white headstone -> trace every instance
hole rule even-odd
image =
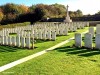
[[[75,25],[73,28],[74,33],[75,32],[77,31],[77,27]]]
[[[38,37],[38,39],[42,39],[42,32],[39,32]]]
[[[57,27],[56,31],[56,34],[59,35],[59,29]]]
[[[64,30],[64,35],[68,35],[68,29],[66,27]]]
[[[96,27],[100,28],[100,24],[97,24]]]
[[[23,32],[22,30],[20,35],[23,37],[24,35],[24,30]]]
[[[83,23],[82,22],[81,27],[83,29],[85,27]]]
[[[32,28],[31,34],[30,32],[31,37],[34,37],[34,30]]]
[[[30,37],[30,32],[27,32],[27,37]]]
[[[20,41],[20,35],[16,37],[16,41],[17,39],[16,44],[19,48],[21,44]]]
[[[52,38],[51,36],[52,40],[54,40],[55,42],[56,38],[56,32],[52,32]]]
[[[34,38],[37,39],[38,39],[38,33],[36,31],[34,34]]]
[[[89,26],[89,22],[88,23],[87,21],[86,26]]]
[[[47,33],[44,29],[43,36],[43,40],[46,40],[46,33]]]
[[[48,31],[47,34],[47,39],[51,40],[51,31]]]
[[[64,29],[60,29],[59,31],[59,35],[64,35]]]
[[[92,48],[92,34],[90,33],[86,33],[84,39],[85,47],[88,48]]]
[[[25,47],[25,37],[21,37],[21,46],[24,47]]]
[[[11,36],[8,36],[8,45],[11,46],[12,46]]]
[[[32,37],[32,47],[34,50],[34,37]]]
[[[15,46],[16,46],[16,37],[12,37],[12,45]]]
[[[70,31],[73,32],[73,26],[70,26]]]
[[[100,34],[100,28],[98,26],[96,29],[96,34]]]
[[[100,24],[97,24],[96,29],[96,34],[100,34]]]
[[[27,37],[26,40],[26,47],[30,49],[30,43],[31,45],[30,41],[30,38]]]
[[[89,33],[93,34],[92,35],[93,38],[94,36],[94,27],[89,27]]]
[[[82,45],[82,35],[80,33],[76,33],[75,36],[75,46],[77,47],[81,47]]]
[[[98,49],[100,49],[100,34],[96,34],[96,36],[95,40],[96,46],[94,46]]]
[[[4,36],[4,45],[8,45],[8,37],[6,36]]]
[[[4,45],[4,36],[1,36],[1,44]]]

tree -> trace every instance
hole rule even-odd
[[[35,10],[36,6],[37,5],[33,5],[29,7],[29,11],[32,12]]]
[[[56,10],[54,15],[55,15],[59,17],[65,16],[66,12],[66,9],[64,5],[58,4],[56,3],[52,5],[54,8],[54,10]]]
[[[2,19],[3,19],[4,15],[1,11],[0,14],[0,23]]]
[[[0,9],[0,22],[1,22],[4,16],[4,15],[1,8]]]
[[[41,20],[45,14],[43,8],[37,6],[34,11],[34,12],[36,16],[35,15],[36,20]]]
[[[12,3],[8,3],[5,5],[1,6],[2,9],[4,14],[12,13],[13,14],[17,14],[21,11],[18,10],[18,5]]]
[[[28,7],[24,5],[19,5],[19,8],[18,8],[20,12],[20,14],[26,13],[29,12],[29,7]]]
[[[83,15],[82,11],[80,10],[76,10],[78,11],[69,11],[70,18],[71,17],[82,17]]]
[[[73,11],[69,11],[70,18],[71,17],[75,17],[75,13]]]
[[[76,12],[78,17],[84,16],[83,15],[82,11],[78,9]]]

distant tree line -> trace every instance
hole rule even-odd
[[[64,5],[58,4],[57,3],[55,4],[50,5],[42,4],[33,5],[29,7],[24,5],[20,5],[12,3],[7,3],[7,4],[0,6],[0,24],[6,24],[11,23],[24,22],[28,21],[32,23],[37,22],[35,21],[40,21],[47,18],[64,18],[66,15],[66,9]],[[73,12],[71,11],[69,12],[71,17],[78,17],[83,16],[82,12],[79,10]]]
[[[37,21],[46,20],[44,19],[51,18],[64,18],[66,15],[66,9],[64,5],[59,4],[55,3],[57,4],[48,5],[44,4],[39,4],[33,5],[29,7],[29,6],[15,4],[13,3],[6,3],[8,4],[2,5],[0,7],[0,24],[7,24],[11,23],[26,22],[31,22],[31,24]],[[70,17],[71,17],[75,20],[80,20],[81,17],[83,19],[81,20],[86,20],[86,19],[88,20],[92,19],[90,20],[95,20],[91,18],[95,17],[95,19],[99,19],[98,15],[99,16],[100,16],[100,12],[99,12],[94,15],[86,15],[84,16],[81,10],[76,10],[78,11],[69,11],[69,13]],[[88,16],[88,19],[87,18]]]

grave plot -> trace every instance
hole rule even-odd
[[[14,61],[27,56],[35,53],[46,49],[55,45],[70,38],[73,37],[76,32],[82,32],[86,31],[88,28],[83,29],[78,30],[75,32],[69,33],[69,35],[67,36],[62,36],[58,37],[57,35],[56,40],[57,41],[49,41],[37,40],[37,42],[33,44],[35,48],[33,49],[28,50],[27,48],[18,48],[14,47],[10,46],[12,47],[6,46],[0,46],[0,52],[1,50],[0,57],[1,61],[0,62],[0,66],[3,65],[5,65],[6,64]],[[11,38],[12,36],[9,37],[8,35],[9,40],[8,43],[11,44]],[[25,39],[21,40],[20,39],[16,44],[17,46],[21,45],[18,43],[20,40],[20,42],[24,40]],[[25,44],[23,44],[23,47],[25,47]],[[19,31],[18,33],[20,33],[20,37],[21,35],[21,34]],[[16,41],[18,39],[16,36]],[[28,36],[26,34],[28,33],[26,33],[25,36]],[[6,58],[1,58],[4,57]],[[17,35],[19,34],[15,34]],[[23,43],[25,43],[24,41]]]
[[[42,24],[36,24],[32,26],[29,25],[20,27],[10,28],[4,28],[4,29],[0,31],[1,37],[1,45],[5,45],[19,47],[27,48],[31,49],[29,48],[33,48],[35,47],[31,47],[35,45],[31,45],[34,44],[34,39],[39,40],[48,40],[52,41],[50,40],[56,41],[57,34],[58,35],[62,36],[64,35],[68,35],[68,33],[69,31],[74,32],[72,31],[77,31],[77,29],[81,29],[85,28],[86,25],[87,27],[87,23],[83,22],[74,22],[76,23],[72,22],[74,23],[63,23],[57,24],[55,25],[54,23]],[[9,34],[14,34],[14,32],[16,36],[16,34],[19,36],[13,37],[9,37]],[[31,44],[30,40],[31,42],[31,38],[33,39],[32,42],[33,40],[32,44]],[[20,33],[20,37],[19,35]]]

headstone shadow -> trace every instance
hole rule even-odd
[[[91,49],[81,48],[79,48],[67,46],[66,47],[62,47],[54,49],[57,50],[59,52],[67,52],[65,53],[75,55],[87,57],[90,56],[99,55],[100,53],[100,51],[96,49],[95,50]]]
[[[19,50],[26,50],[24,49],[23,49],[16,47],[4,46],[0,46],[0,52],[15,52]]]

